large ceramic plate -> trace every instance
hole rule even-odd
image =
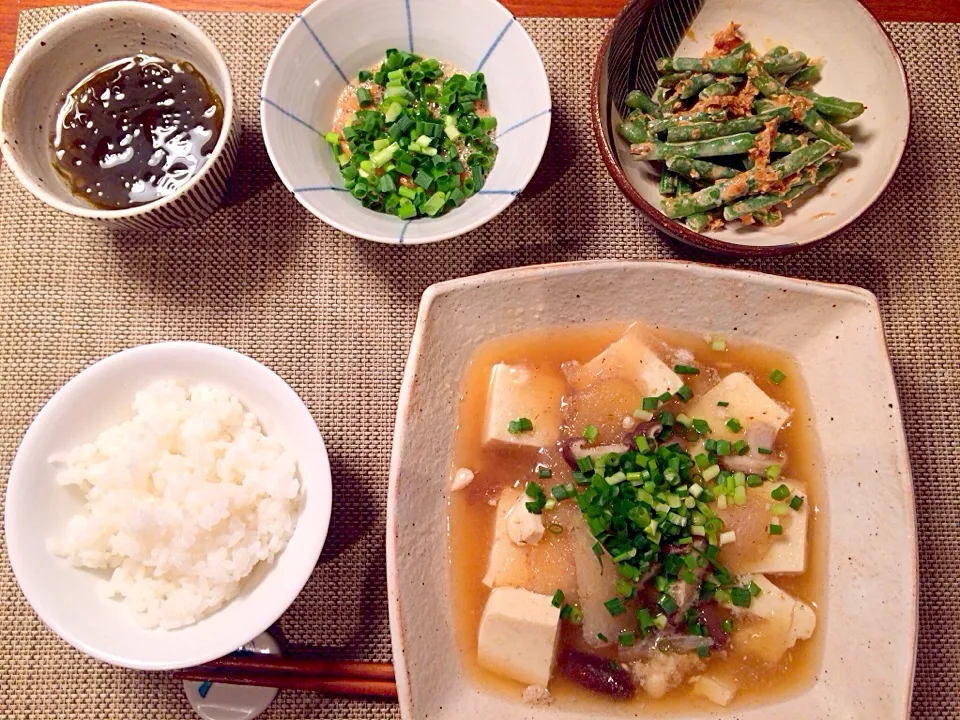
[[[616,710],[596,714],[522,705],[520,699],[488,693],[466,674],[453,634],[447,528],[450,466],[461,377],[471,353],[483,341],[513,332],[560,325],[641,321],[703,332],[722,331],[732,340],[750,340],[786,350],[797,358],[814,408],[825,480],[828,565],[824,620],[824,656],[814,684],[799,694],[772,704],[735,708],[725,714],[744,720],[767,720],[775,707],[776,717],[903,719],[909,714],[917,635],[917,581],[916,538],[912,484],[897,397],[875,296],[864,290],[687,263],[595,261],[507,270],[434,285],[424,294],[402,387],[391,467],[386,546],[392,638],[402,716],[407,720],[539,719],[617,716]],[[684,302],[677,304],[675,294],[649,292],[649,288],[682,289]],[[699,711],[690,717],[717,717]],[[628,705],[619,714],[634,716]]]

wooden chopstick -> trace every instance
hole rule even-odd
[[[251,685],[320,692],[333,695],[395,699],[397,695],[393,665],[389,663],[338,661],[308,658],[280,657],[263,654],[244,654],[228,656],[197,666],[176,672],[175,677],[182,680],[218,682],[230,684]]]
[[[330,676],[324,677],[305,675],[259,673],[244,674],[233,672],[199,672],[193,669],[175,672],[175,677],[181,680],[242,685],[250,685],[321,693],[340,696],[378,698],[396,700],[397,690],[395,682],[383,680],[357,679]]]

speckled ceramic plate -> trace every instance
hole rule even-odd
[[[434,285],[424,293],[401,391],[391,467],[386,541],[391,629],[401,711],[405,720],[461,720],[499,718],[542,720],[635,715],[636,705],[611,705],[604,711],[525,706],[518,697],[497,695],[476,685],[466,673],[454,636],[447,535],[449,476],[460,382],[471,352],[484,341],[509,333],[552,326],[638,320],[705,333],[723,331],[731,341],[748,340],[787,350],[797,358],[815,413],[814,424],[822,452],[828,544],[828,576],[822,623],[824,654],[814,683],[790,698],[687,717],[731,717],[754,720],[776,717],[890,720],[908,718],[917,639],[917,557],[913,493],[905,439],[877,301],[865,290],[688,263],[596,261],[506,270]],[[652,287],[683,287],[685,302],[678,305],[670,295],[639,291]]]
[[[728,255],[751,256],[789,253],[829,238],[857,219],[878,199],[895,173],[907,143],[910,121],[910,100],[905,73],[895,48],[885,30],[858,0],[653,0],[629,0],[603,42],[595,64],[591,92],[591,110],[594,132],[603,160],[621,191],[658,229],[686,243]],[[784,223],[775,227],[729,223],[726,227],[702,233],[691,231],[683,222],[667,218],[660,210],[658,163],[639,162],[630,157],[629,145],[612,131],[625,109],[622,99],[636,86],[651,92],[656,80],[655,59],[662,55],[699,56],[712,45],[713,34],[733,20],[741,25],[741,32],[757,51],[764,52],[781,44],[825,61],[821,79],[814,88],[818,93],[863,102],[867,107],[862,116],[841,127],[857,143],[852,151],[843,154],[842,171],[818,192],[806,195],[784,212]]]

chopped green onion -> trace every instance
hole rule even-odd
[[[608,638],[602,633],[597,633],[597,638],[602,642],[608,642]]]
[[[631,631],[624,631],[619,634],[618,638],[620,646],[627,647],[632,647],[635,643],[635,633]]]
[[[706,421],[698,418],[694,418],[692,422],[693,428],[695,430],[701,435],[706,435],[711,431],[710,427]]]
[[[574,625],[578,625],[582,624],[583,620],[583,614],[581,609],[575,606],[573,606],[569,616],[569,622]]]
[[[371,93],[367,88],[362,87],[357,89],[356,94],[359,103],[361,107],[371,104],[373,101],[373,97]]]
[[[763,478],[760,476],[755,474],[751,474],[746,476],[746,486],[753,488],[761,486],[763,482]]]
[[[340,140],[340,135],[337,133],[332,131],[325,134],[325,140],[329,143],[334,146],[338,145]]]
[[[746,454],[749,450],[749,446],[747,442],[743,439],[739,439],[733,444],[732,448],[734,452],[738,455],[742,455]]]
[[[605,602],[604,605],[611,616],[617,616],[625,612],[625,608],[620,598],[616,597]]]
[[[710,653],[710,647],[707,645],[700,645],[697,649],[697,655],[701,658],[705,658],[709,657]]]
[[[584,431],[584,438],[590,443],[594,442],[598,435],[598,430],[595,426],[591,424],[586,427]]]
[[[658,400],[662,403],[670,402],[672,395],[667,391],[666,391],[659,396],[658,395]]]
[[[651,411],[656,410],[659,404],[659,399],[656,397],[644,397],[642,401],[642,409],[645,411]]]
[[[795,495],[790,501],[789,504],[790,508],[796,511],[799,511],[803,503],[803,498]]]
[[[561,589],[557,589],[554,594],[551,602],[554,607],[559,608],[564,604],[564,599],[565,597],[563,592]]]
[[[680,364],[674,366],[674,372],[680,375],[698,375],[700,371],[699,369],[693,366]]]
[[[779,523],[775,523],[771,522],[769,525],[769,535],[783,535],[783,527]]]
[[[772,449],[763,447],[759,447],[758,449],[757,447],[757,452],[761,454],[769,455],[773,453]]]
[[[657,603],[663,610],[665,613],[670,614],[677,610],[678,607],[676,601],[668,594],[664,592],[658,597]]]
[[[563,527],[559,522],[554,521],[546,526],[546,530],[552,534],[559,535],[563,533]],[[548,499],[545,505],[545,509],[551,510],[555,507],[556,501],[553,499]]]
[[[716,445],[716,454],[719,456],[726,456],[730,455],[732,451],[730,442],[726,440],[717,440]]]
[[[765,474],[768,480],[772,482],[778,479],[780,475],[780,466],[775,464],[767,467]]]
[[[725,425],[731,432],[735,433],[739,433],[742,429],[740,422],[735,418],[731,418],[726,421]]]
[[[728,633],[732,633],[735,629],[735,625],[732,619],[727,618],[722,621],[721,625],[723,630]]]
[[[752,597],[750,591],[746,588],[734,587],[729,590],[731,602],[734,606],[746,608],[750,606]]]
[[[548,467],[540,467],[538,471],[538,477],[542,479],[552,478],[552,470]],[[562,497],[557,499],[563,499]]]
[[[722,407],[727,407],[729,406],[729,402],[721,400],[716,403],[717,406]]]
[[[752,579],[748,586],[748,589],[751,596],[755,597],[761,595],[761,589]]]
[[[771,492],[771,496],[774,500],[781,501],[787,498],[790,494],[790,490],[785,484],[781,484]]]
[[[779,385],[786,377],[784,373],[778,369],[774,369],[769,375],[769,379],[775,384]]]
[[[508,425],[508,432],[512,434],[517,434],[530,431],[533,429],[532,423],[528,418],[523,417],[510,421]]]
[[[685,383],[674,393],[684,402],[689,401],[693,396],[693,392]]]

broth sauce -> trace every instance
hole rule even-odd
[[[537,372],[561,374],[560,364],[570,361],[588,362],[624,333],[625,325],[562,328],[498,338],[478,348],[467,367],[461,390],[456,444],[451,474],[459,467],[472,468],[476,478],[467,488],[451,494],[449,524],[452,592],[456,633],[465,668],[478,684],[491,691],[519,698],[523,685],[488,672],[477,663],[477,638],[481,616],[490,591],[483,581],[493,536],[496,499],[503,488],[522,488],[528,480],[537,480],[537,467],[552,467],[553,478],[543,481],[544,488],[571,481],[571,473],[558,448],[542,448],[534,455],[530,449],[494,444],[483,446],[483,422],[491,369],[496,363],[522,364]],[[713,676],[736,678],[739,689],[732,706],[736,708],[797,694],[813,682],[822,656],[823,591],[826,571],[826,523],[819,519],[825,508],[811,413],[799,369],[791,356],[766,347],[729,342],[724,351],[714,351],[703,335],[660,328],[647,328],[648,335],[668,348],[689,350],[701,374],[682,378],[698,396],[730,372],[747,372],[767,395],[793,411],[790,419],[777,436],[777,447],[785,448],[788,458],[782,477],[804,484],[809,510],[806,572],[796,576],[769,575],[774,584],[811,606],[817,614],[817,629],[809,640],[799,642],[773,667],[738,653],[734,644],[725,657],[710,657],[709,670]],[[559,707],[602,709],[605,713],[676,712],[698,708],[715,711],[720,708],[696,696],[685,683],[656,701],[639,689],[631,701],[616,701],[593,694],[554,671],[549,688]],[[615,442],[622,434],[621,419],[641,404],[639,390],[615,385],[596,397],[571,402],[572,391],[563,397],[564,436],[582,435],[582,417],[591,417],[599,432],[596,443]],[[551,558],[570,556],[567,537],[546,533],[540,544],[531,548],[540,556],[529,565],[542,569]],[[536,570],[525,588],[551,596],[563,574],[546,568],[539,577]],[[579,629],[562,620],[560,646],[582,645]],[[767,378],[773,368],[781,369],[789,378],[777,386]],[[575,503],[560,503],[553,515],[579,511]]]
[[[99,208],[122,209],[158,200],[177,191],[194,177],[206,163],[220,136],[224,118],[223,103],[206,80],[190,63],[169,61],[160,57],[137,55],[109,63],[82,80],[64,96],[51,141],[53,149],[53,165],[75,194]]]

